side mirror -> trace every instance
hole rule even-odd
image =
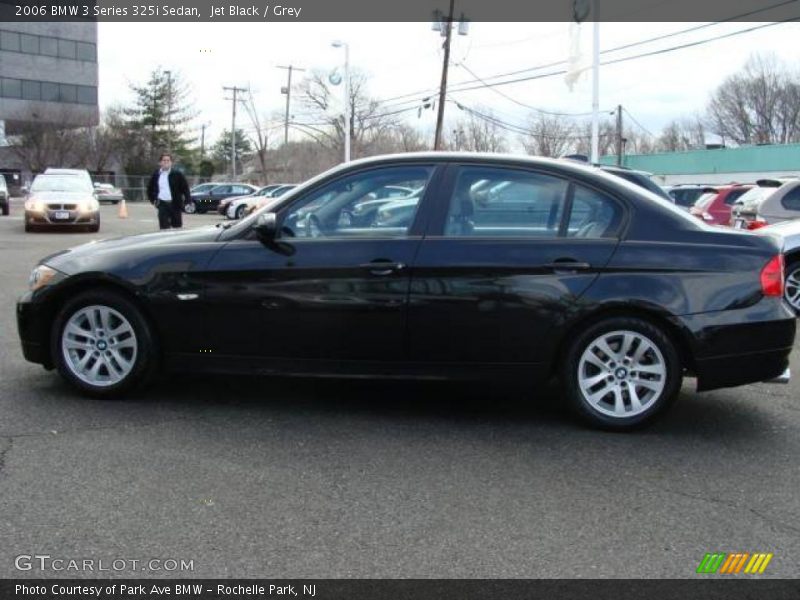
[[[257,221],[254,227],[254,230],[259,241],[265,244],[272,244],[275,240],[277,233],[277,222],[275,213],[269,212],[265,212],[258,216]]]

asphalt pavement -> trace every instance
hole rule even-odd
[[[21,577],[542,578],[691,578],[707,552],[766,552],[775,554],[762,577],[798,577],[800,568],[800,345],[792,354],[796,377],[786,386],[761,384],[697,394],[688,378],[674,408],[653,428],[627,435],[586,430],[565,410],[557,388],[523,389],[500,384],[471,386],[432,383],[305,380],[286,378],[173,377],[120,402],[83,398],[53,373],[23,360],[16,330],[15,301],[26,289],[29,272],[43,255],[90,240],[158,229],[151,206],[129,203],[129,219],[118,219],[116,206],[103,206],[100,233],[23,233],[20,203],[13,204],[11,217],[0,217],[0,523],[0,578]],[[186,216],[187,227],[214,223],[215,215]]]

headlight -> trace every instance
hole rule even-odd
[[[25,202],[25,210],[36,212],[44,212],[45,206],[43,202],[35,200],[29,200]]]
[[[81,212],[91,212],[99,210],[99,202],[95,199],[91,199],[93,200],[89,200],[81,202],[78,207]]]
[[[63,274],[45,265],[39,265],[34,268],[29,277],[29,288],[32,292],[56,282],[63,277]]]

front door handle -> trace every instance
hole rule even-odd
[[[566,273],[579,271],[583,271],[591,269],[591,265],[590,263],[578,261],[570,259],[559,259],[553,262],[543,265],[545,269],[550,269],[557,273],[559,272]]]
[[[371,262],[359,265],[360,268],[369,270],[371,274],[379,276],[386,276],[398,271],[405,269],[406,265],[401,262],[394,262],[386,260],[376,260]]]

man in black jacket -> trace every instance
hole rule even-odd
[[[160,156],[160,168],[151,176],[147,189],[148,200],[157,208],[160,229],[178,228],[182,227],[182,213],[185,203],[191,202],[191,197],[188,182],[182,173],[172,169],[172,158],[170,154],[166,153]]]

